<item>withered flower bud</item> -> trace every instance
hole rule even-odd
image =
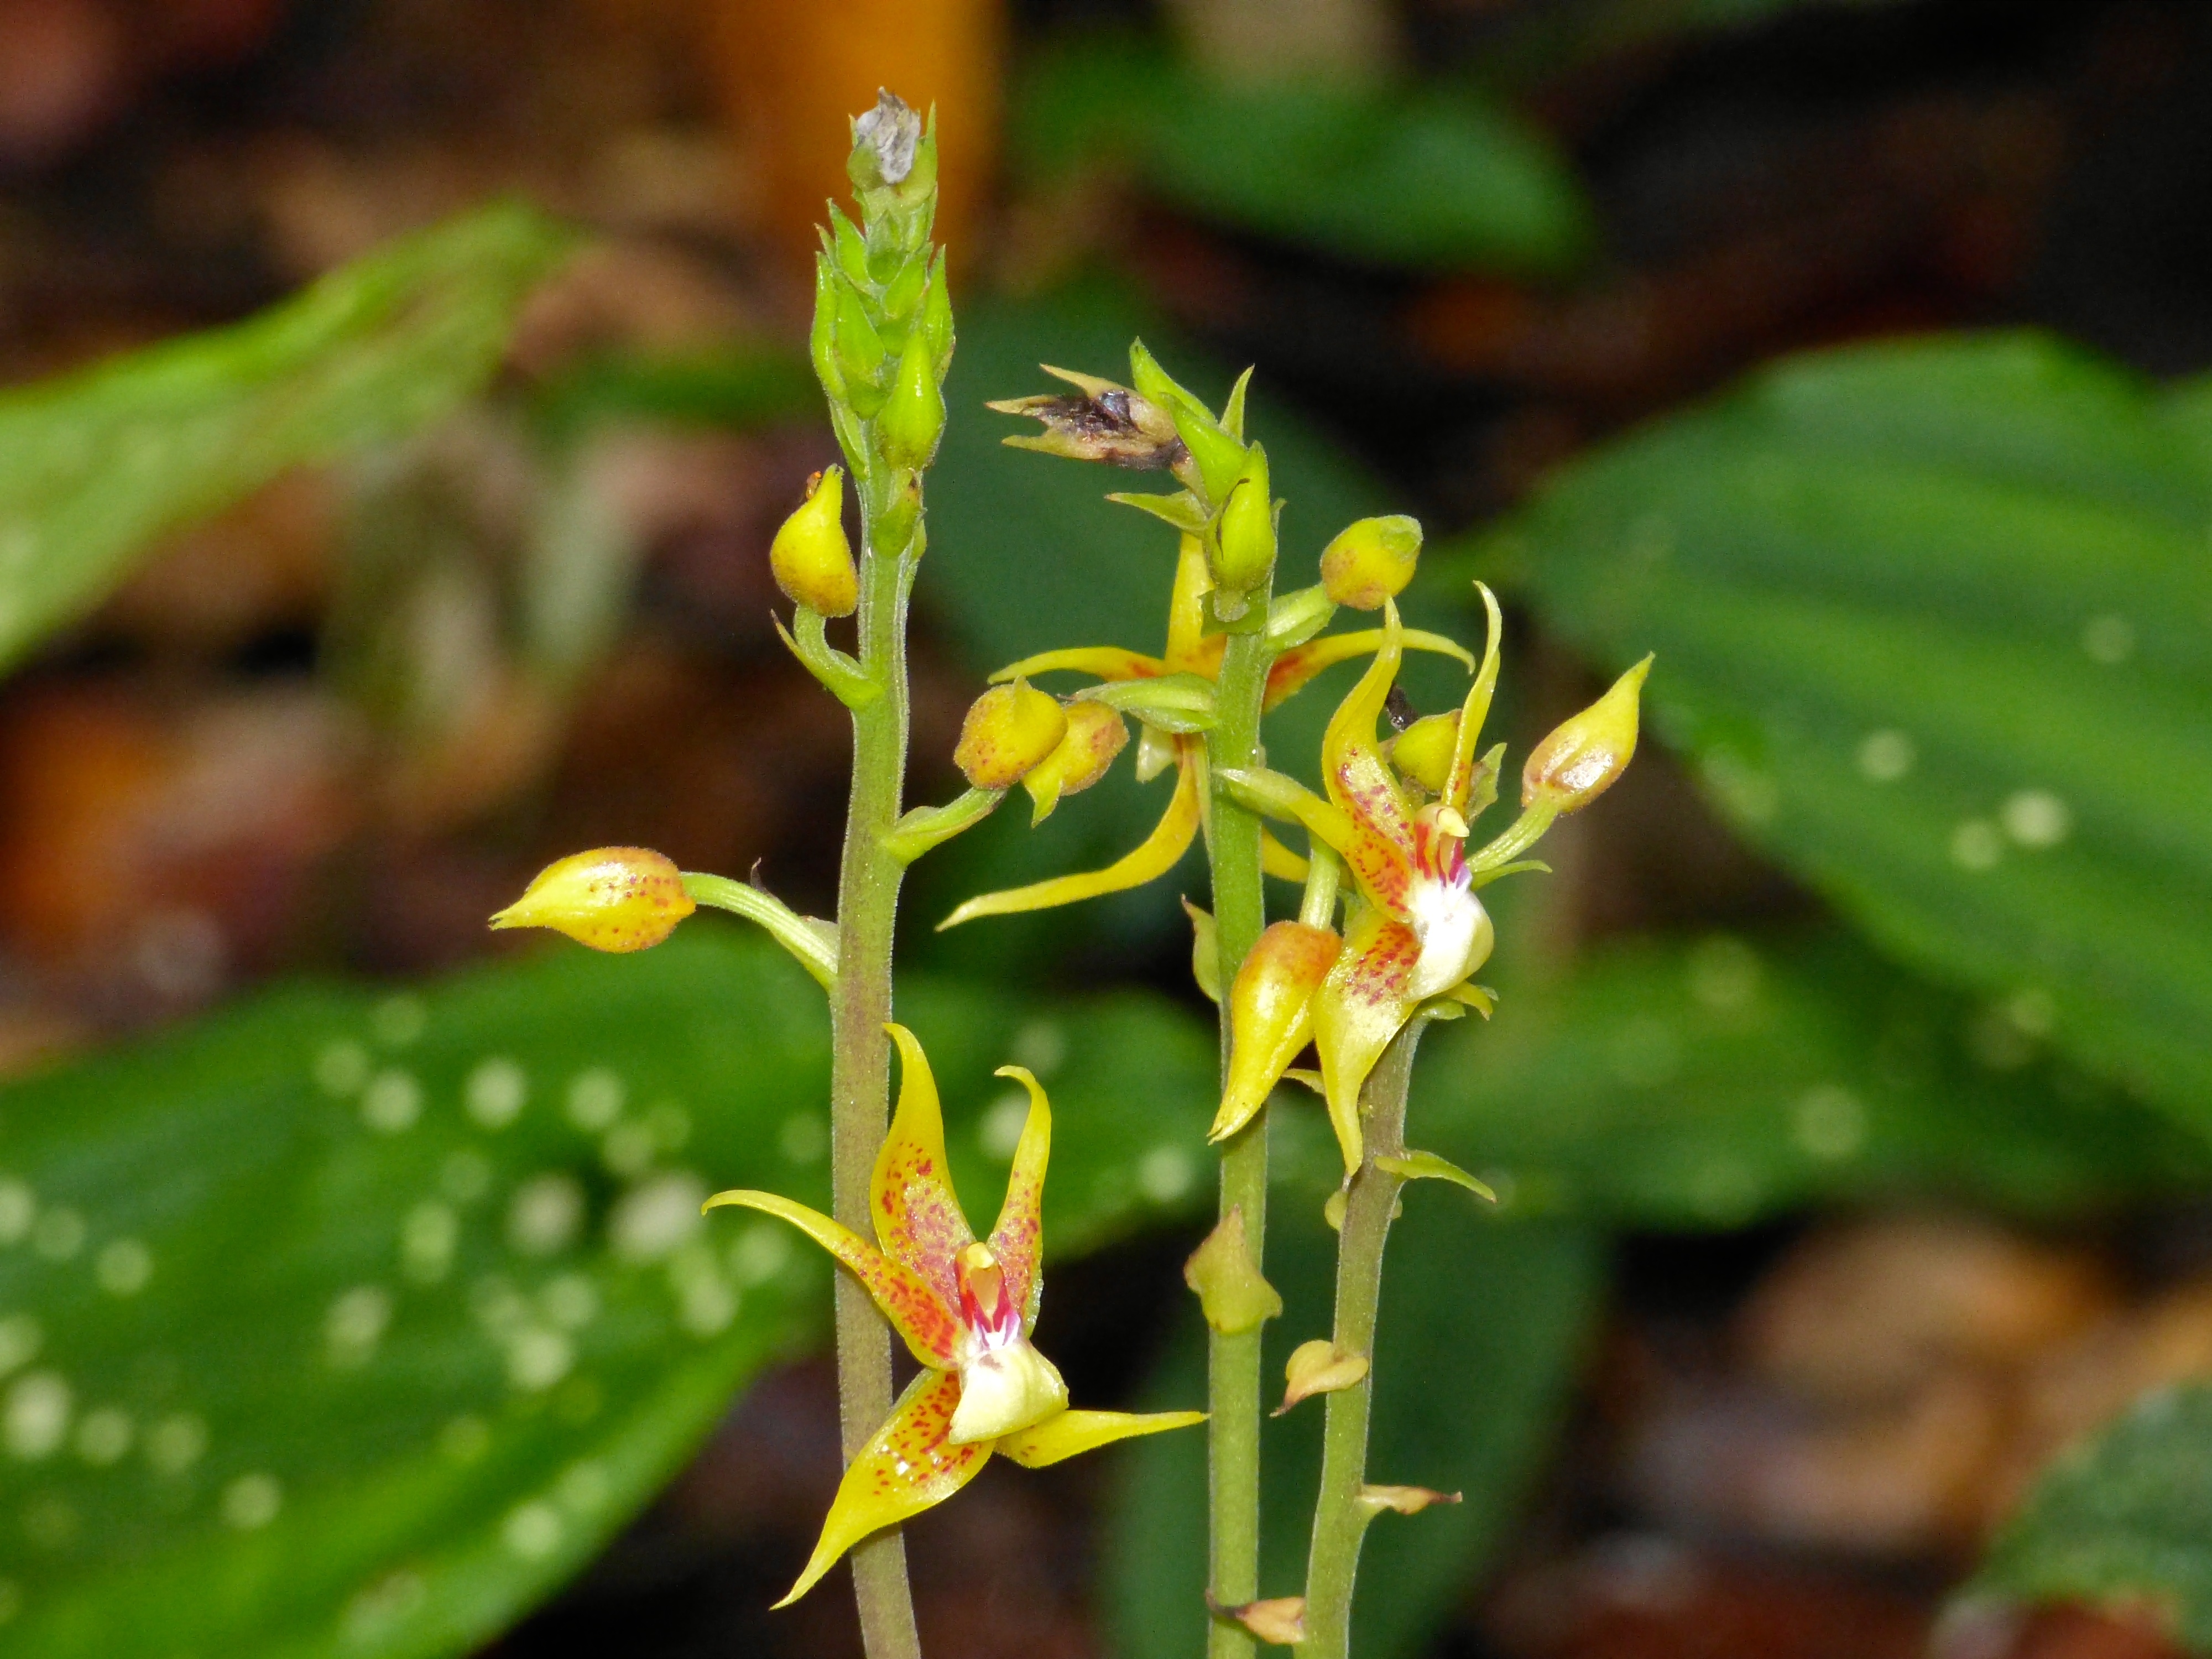
[[[1140,471],[1171,469],[1187,459],[1184,445],[1167,412],[1133,390],[1106,380],[1044,365],[1045,372],[1077,387],[1079,394],[1044,395],[993,402],[986,406],[1000,412],[1036,418],[1046,428],[1042,434],[1005,439],[1007,446]]]

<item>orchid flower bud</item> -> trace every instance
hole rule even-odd
[[[921,471],[933,459],[945,422],[946,409],[939,383],[937,356],[923,328],[909,330],[886,402],[875,417],[875,433],[884,455],[894,465]]]
[[[1624,770],[1635,752],[1639,726],[1639,694],[1653,659],[1648,656],[1628,671],[1594,704],[1560,725],[1533,750],[1523,767],[1523,808],[1547,801],[1562,814],[1577,811],[1599,797]]]
[[[954,756],[955,763],[972,787],[981,789],[1007,789],[1048,759],[1069,732],[1069,714],[1056,699],[1019,679],[991,688],[975,702],[966,715]]]
[[[810,334],[810,356],[818,380],[833,404],[842,402],[846,397],[845,380],[835,343],[839,286],[832,258],[825,252],[816,261],[815,304]]]
[[[661,943],[696,908],[676,865],[659,853],[640,848],[614,847],[579,853],[549,866],[532,880],[520,898],[490,918],[493,929],[549,927],[591,948],[609,952],[630,952]]]
[[[1359,520],[1340,532],[1324,550],[1321,561],[1322,582],[1330,598],[1340,605],[1364,611],[1374,611],[1404,590],[1416,572],[1423,534],[1417,520],[1401,514]]]
[[[1275,504],[1271,497],[1267,461],[1262,447],[1255,444],[1249,447],[1243,466],[1230,490],[1206,545],[1209,568],[1216,585],[1216,607],[1225,619],[1233,614],[1224,599],[1237,603],[1235,614],[1242,614],[1241,596],[1263,583],[1276,559]]]
[[[1049,816],[1060,798],[1085,790],[1102,778],[1128,741],[1127,726],[1121,714],[1096,701],[1081,701],[1065,707],[1066,729],[1061,741],[1044,760],[1026,773],[1021,781],[1034,801],[1033,826]]]
[[[1167,413],[1189,453],[1190,461],[1206,495],[1216,502],[1224,500],[1245,463],[1245,446],[1227,430],[1195,397],[1165,372],[1139,340],[1131,348],[1132,380],[1138,392]]]
[[[1455,709],[1417,720],[1385,746],[1385,754],[1398,772],[1431,795],[1442,794],[1445,787],[1455,756],[1462,711]]]
[[[778,530],[770,547],[770,564],[778,587],[793,601],[831,618],[852,615],[858,605],[858,575],[852,550],[842,523],[842,470],[834,465],[809,478],[806,498]]]
[[[1286,921],[1269,925],[1247,954],[1230,991],[1231,1050],[1224,1097],[1208,1139],[1218,1141],[1249,1123],[1312,1035],[1312,1001],[1337,959],[1342,940],[1330,929]]]

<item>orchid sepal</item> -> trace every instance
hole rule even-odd
[[[1104,870],[1053,878],[1019,888],[981,895],[961,904],[937,927],[939,932],[980,917],[1051,908],[1142,885],[1164,874],[1178,862],[1197,836],[1201,813],[1200,780],[1203,764],[1195,762],[1182,766],[1176,792],[1161,819],[1146,842]]]
[[[1043,1468],[1123,1439],[1191,1426],[1206,1420],[1206,1413],[1189,1411],[1145,1413],[1130,1413],[1070,1408],[1028,1428],[1001,1438],[996,1449],[1018,1464],[1031,1468]]]

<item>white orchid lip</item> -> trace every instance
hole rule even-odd
[[[1466,979],[1490,955],[1495,931],[1485,908],[1473,891],[1464,871],[1453,881],[1419,878],[1409,885],[1407,898],[1408,921],[1421,949],[1404,992],[1408,1000],[1418,1000],[1441,994]]]
[[[948,1440],[956,1445],[994,1439],[1031,1426],[1067,1407],[1068,1389],[1055,1366],[1024,1338],[1002,1346],[982,1348],[959,1368],[961,1395],[949,1425]]]

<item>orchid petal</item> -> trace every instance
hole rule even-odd
[[[953,1444],[988,1443],[1030,1426],[1067,1408],[1068,1389],[1057,1368],[1027,1340],[985,1347],[962,1366],[959,1375],[961,1395],[947,1434]]]
[[[1284,920],[1268,926],[1245,957],[1231,991],[1231,1050],[1223,1097],[1207,1139],[1217,1143],[1243,1127],[1260,1110],[1289,1065],[1307,1045],[1312,1032],[1312,1000],[1339,954],[1341,942],[1332,930]]]
[[[1331,801],[1351,816],[1352,834],[1338,847],[1366,897],[1401,921],[1407,919],[1407,892],[1413,874],[1414,841],[1410,812],[1397,779],[1382,758],[1375,743],[1375,721],[1382,712],[1402,657],[1402,634],[1395,602],[1386,601],[1383,639],[1369,669],[1335,712],[1324,736],[1322,756],[1324,782]]]
[[[1070,1409],[998,1441],[996,1449],[1024,1468],[1042,1468],[1121,1439],[1193,1425],[1206,1420],[1206,1413],[1180,1412],[1141,1414]]]
[[[1452,765],[1440,799],[1471,818],[1481,810],[1469,802],[1476,771],[1476,748],[1490,708],[1498,673],[1502,619],[1498,602],[1486,584],[1476,582],[1487,617],[1486,644],[1480,671],[1462,709]]]
[[[1419,957],[1419,945],[1412,928],[1371,906],[1361,911],[1346,929],[1344,947],[1315,999],[1311,1017],[1328,1108],[1348,1173],[1357,1170],[1364,1154],[1358,1096],[1370,1071],[1413,1011],[1404,993]]]
[[[1269,712],[1297,693],[1325,670],[1338,664],[1379,649],[1385,643],[1385,629],[1366,629],[1344,634],[1327,635],[1284,651],[1270,668],[1263,708]],[[1402,647],[1454,657],[1474,672],[1476,660],[1464,647],[1447,636],[1422,630],[1403,630]]]
[[[1022,1308],[1022,1329],[1025,1337],[1034,1327],[1042,1290],[1038,1267],[1042,1247],[1041,1205],[1050,1149],[1051,1115],[1048,1100],[1041,1085],[1026,1068],[1008,1065],[995,1074],[1020,1082],[1028,1091],[1031,1103],[1014,1154],[1004,1203],[987,1243],[1003,1274],[1006,1294]]]
[[[1176,788],[1166,811],[1146,842],[1105,870],[1060,878],[981,896],[963,903],[939,926],[939,932],[982,916],[1018,913],[1059,906],[1139,886],[1166,873],[1187,852],[1196,835],[1200,820],[1200,792],[1196,766],[1186,763],[1180,768]]]
[[[874,1165],[870,1190],[870,1210],[878,1239],[886,1255],[927,1282],[949,1309],[961,1306],[953,1260],[975,1237],[949,1180],[939,1097],[928,1061],[913,1032],[894,1023],[885,1028],[901,1052],[902,1081],[896,1110]]]
[[[1225,647],[1224,636],[1206,635],[1205,599],[1214,586],[1200,538],[1186,533],[1180,538],[1178,560],[1170,596],[1164,662],[1176,672],[1195,672],[1213,678]]]
[[[1060,649],[1037,653],[1001,668],[988,678],[993,684],[1033,678],[1042,673],[1063,671],[1090,674],[1103,681],[1117,682],[1158,677],[1167,672],[1162,659],[1117,647],[1087,647]]]
[[[890,1416],[846,1470],[813,1553],[799,1578],[776,1607],[788,1606],[811,1588],[845,1553],[875,1532],[902,1522],[953,1495],[979,1471],[992,1454],[991,1442],[953,1446],[947,1438],[950,1423],[961,1395],[958,1377],[948,1373],[926,1370],[910,1384]]]
[[[859,1280],[923,1364],[941,1370],[953,1368],[963,1332],[954,1307],[942,1298],[929,1279],[887,1255],[828,1216],[769,1193],[739,1189],[716,1194],[703,1207],[736,1206],[749,1208],[784,1219],[811,1237]]]

